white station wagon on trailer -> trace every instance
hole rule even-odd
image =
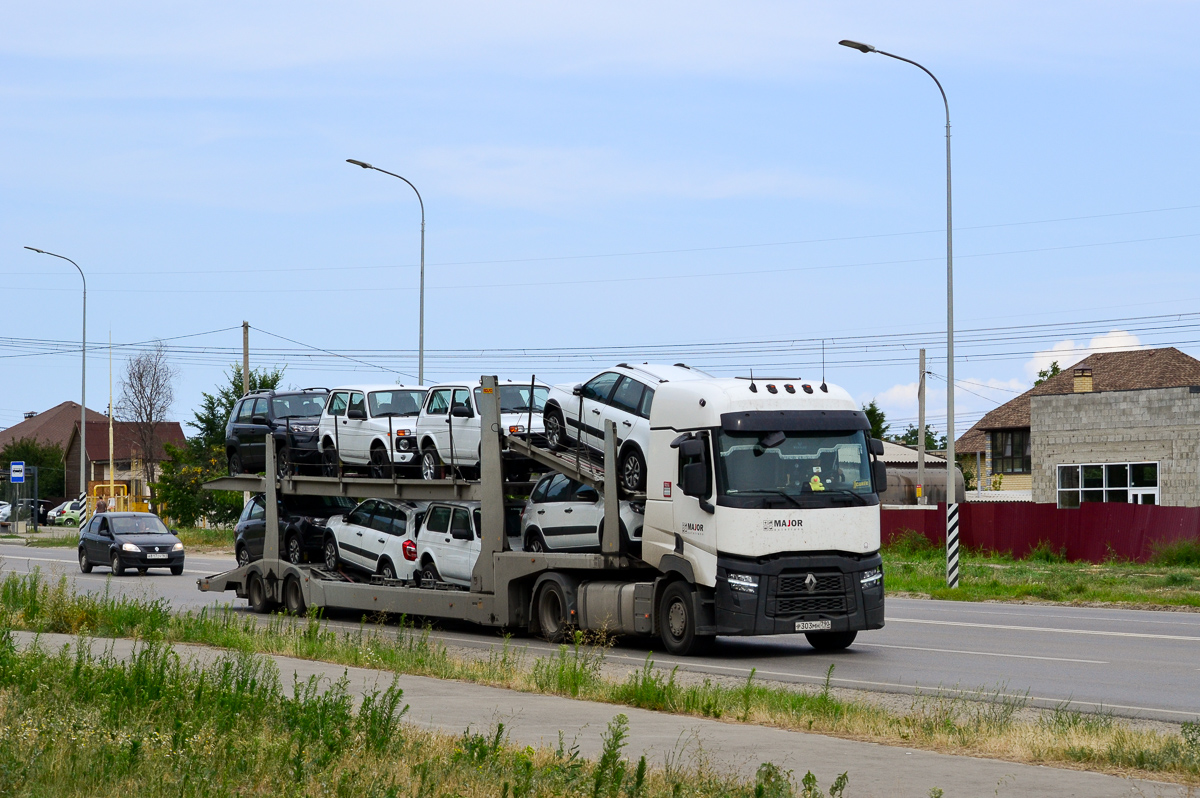
[[[603,422],[610,420],[617,424],[618,444],[618,469],[622,487],[631,492],[644,491],[650,435],[650,414],[657,386],[671,381],[711,379],[711,375],[683,364],[667,365],[648,364],[632,365],[621,363],[592,377],[582,384],[553,386],[545,403],[544,418],[545,437],[551,449],[566,448],[580,442],[591,451],[600,453],[604,443]]]
[[[419,443],[421,474],[424,479],[442,478],[447,467],[475,474],[479,472],[481,456],[480,406],[483,388],[477,380],[431,386],[415,426]],[[545,384],[507,380],[498,385],[502,434],[530,439],[537,445],[543,444],[542,412],[550,387]]]
[[[323,546],[324,566],[333,572],[343,563],[368,574],[377,574],[386,579],[413,580],[418,561],[415,534],[425,512],[426,502],[396,501],[371,499],[363,502],[346,514],[328,520]]]
[[[415,423],[425,396],[426,388],[400,385],[342,386],[331,391],[318,425],[324,470],[327,476],[337,475],[340,464],[367,467],[372,477],[391,477],[393,468],[415,467],[419,464]]]

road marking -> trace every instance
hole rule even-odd
[[[961,615],[968,612],[987,617],[1005,615],[1014,615],[1028,618],[1032,616],[1040,619],[1047,618],[1089,621],[1106,621],[1122,623],[1140,623],[1182,625],[1192,627],[1200,626],[1200,613],[1178,610],[1164,610],[1126,611],[1132,614],[1126,617],[1111,617],[1080,615],[1069,615],[1053,613],[1021,611],[1021,612],[985,609],[978,605],[948,607],[936,606],[925,608],[937,612]],[[1164,615],[1173,617],[1169,620],[1159,619]],[[957,605],[964,605],[968,602],[953,602]],[[1160,616],[1153,618],[1147,616]]]
[[[929,652],[942,653],[950,653],[1011,658],[1018,658],[1035,660],[1069,662],[1091,664],[1110,664],[1109,662],[1084,659],[1078,659],[1028,655],[1021,655],[1002,653],[975,651],[942,649],[859,642],[855,647],[875,647]]]
[[[45,558],[22,556],[20,557],[0,557],[0,560],[16,560],[29,561],[50,562],[65,565],[76,565],[75,559],[67,559]],[[209,575],[207,571],[185,569],[183,574],[205,575]],[[112,574],[102,574],[87,575],[80,573],[74,576],[80,577],[89,576],[104,576]],[[98,563],[95,567],[103,568],[107,566]],[[131,566],[126,570],[136,571],[136,567]],[[150,566],[156,568],[164,568],[168,566]],[[0,570],[4,567],[3,562],[0,562]]]
[[[1069,634],[1171,640],[1186,642],[1200,642],[1200,637],[1147,633],[1120,632],[1095,630],[1069,629],[1050,627],[1039,627],[936,620],[898,618],[890,617],[886,620],[890,623],[910,623],[964,627],[984,628],[1017,631],[1044,632],[1062,634]]]

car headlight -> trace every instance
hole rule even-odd
[[[291,426],[291,431],[299,433],[314,433],[318,431],[318,425],[312,424],[295,424]]]
[[[136,544],[125,542],[127,543],[123,543],[121,547],[122,551],[136,553],[142,551]]]
[[[865,588],[870,588],[882,586],[883,573],[881,568],[873,568],[863,572],[860,576],[860,584]]]
[[[758,593],[759,577],[756,575],[729,573],[727,577],[727,581],[731,590],[739,592],[750,593]]]
[[[396,445],[397,449],[401,451],[407,451],[413,446],[413,441],[409,438],[401,438],[397,440]]]
[[[182,542],[177,542],[172,546],[172,551],[182,551],[184,547]]]

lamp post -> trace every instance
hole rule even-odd
[[[838,44],[867,53],[875,53],[908,63],[917,67],[927,74],[936,84],[944,102],[946,119],[946,159],[947,301],[947,444],[945,453],[947,466],[947,582],[950,587],[956,587],[958,583],[958,510],[956,502],[954,416],[954,341],[952,239],[951,162],[950,118],[947,98],[943,88],[933,73],[917,62],[878,49],[871,45],[849,40],[841,40]]]
[[[83,281],[83,303],[81,357],[82,361],[81,374],[81,416],[80,439],[80,492],[85,494],[87,489],[86,470],[86,278],[79,265],[69,258],[58,254],[26,246],[25,248],[39,254],[44,254],[65,260],[73,265],[79,272]]]
[[[416,194],[420,205],[421,215],[420,275],[419,304],[419,342],[418,365],[418,384],[423,386],[424,336],[424,296],[425,270],[424,265],[425,243],[425,215],[423,201],[419,192],[411,181],[397,174],[379,168],[365,162],[353,159],[347,159],[347,162],[365,169],[371,169],[397,178],[408,184]]]

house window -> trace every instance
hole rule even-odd
[[[1030,435],[1029,430],[1004,430],[991,433],[992,473],[1009,474],[1031,474],[1031,460]]]
[[[1059,465],[1057,471],[1058,508],[1078,508],[1081,503],[1096,502],[1109,502],[1157,505],[1159,500],[1157,463],[1111,463],[1099,464]]]

